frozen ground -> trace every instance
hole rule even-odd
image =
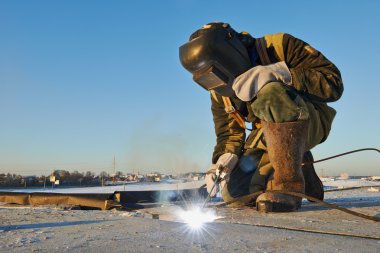
[[[8,207],[0,208],[0,252],[165,252],[350,252],[380,252],[380,240],[336,235],[340,233],[380,238],[380,227],[379,223],[363,219],[305,201],[301,210],[293,213],[271,214],[260,214],[250,208],[239,209],[231,208],[222,208],[214,210],[222,218],[206,226],[203,232],[190,230],[186,225],[177,222],[176,212],[182,208],[177,205],[167,204],[136,211],[98,211],[64,210],[59,208],[45,207],[41,208],[17,207]],[[373,216],[380,216],[380,193],[376,191],[370,191],[366,188],[344,191],[330,192],[326,193],[326,200],[344,207]],[[360,180],[348,180],[339,182],[333,180],[334,186],[325,181],[326,186],[338,187],[345,183],[345,187],[376,185],[380,186],[380,182],[372,182]],[[159,214],[160,220],[152,219],[152,214]],[[319,231],[319,233],[296,231],[300,230]],[[324,234],[320,232],[328,232],[333,234]]]

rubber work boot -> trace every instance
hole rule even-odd
[[[305,182],[305,195],[313,197],[323,201],[324,198],[324,191],[323,184],[318,176],[315,171],[314,166],[312,162],[314,161],[312,154],[309,150],[304,154],[303,159],[303,163],[301,168]],[[272,190],[272,186],[273,174],[268,177],[266,185],[266,190]],[[312,202],[314,201],[310,200],[308,201]]]
[[[324,198],[324,192],[323,185],[320,179],[316,173],[313,164],[314,160],[311,152],[307,151],[304,155],[303,160],[302,170],[305,182],[305,195],[313,197],[323,201]]]
[[[305,189],[305,182],[301,168],[302,160],[304,154],[309,121],[307,119],[294,122],[278,123],[264,122],[262,121],[264,137],[267,145],[269,159],[274,169],[273,181],[271,179],[271,190],[277,190],[304,193]],[[265,192],[258,197],[256,201],[256,207],[259,212],[287,212],[294,211],[301,207],[302,198],[274,192]]]

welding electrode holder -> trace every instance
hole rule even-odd
[[[211,194],[214,189],[216,185],[217,184],[219,183],[220,175],[220,173],[216,174],[216,177],[212,187],[205,200],[203,206],[202,204],[202,208],[205,208],[206,205],[210,199]],[[217,171],[219,168],[218,166]]]

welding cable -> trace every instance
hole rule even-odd
[[[328,192],[342,191],[351,190],[359,189],[372,188],[379,188],[380,186],[380,185],[373,185],[371,186],[361,186],[353,187],[339,188],[326,190],[324,191],[325,193]]]
[[[293,231],[313,233],[319,234],[332,235],[360,238],[380,240],[380,236],[372,235],[360,234],[356,234],[347,232],[331,231],[320,230],[312,228],[297,228],[285,226],[273,225],[260,224],[244,223],[238,223],[240,224],[254,226],[259,227],[279,229]],[[266,191],[269,192],[275,192],[295,196],[299,197],[303,197],[326,206],[363,218],[378,222],[380,219],[379,217],[374,217],[355,212],[342,207],[337,206],[306,195],[304,194],[291,192],[281,191]],[[215,204],[209,207],[214,207],[219,208],[233,203],[239,201],[247,201],[245,202],[251,201],[257,198],[264,191],[260,191],[244,196],[238,197],[232,200],[218,204]]]
[[[250,205],[250,203],[253,203],[253,199],[254,200],[260,195],[265,192],[263,191],[259,191],[247,195],[236,197],[234,199],[220,203],[207,206],[210,207],[215,207],[217,208],[226,206],[239,201],[246,203],[248,204],[246,205]]]
[[[238,223],[236,224],[242,225],[246,225],[258,227],[269,228],[276,229],[293,231],[298,232],[303,232],[319,234],[330,235],[359,238],[368,239],[380,240],[380,236],[363,234],[357,234],[346,232],[332,231],[328,231],[311,228],[297,228],[284,226],[274,225],[261,224],[249,223]]]
[[[372,216],[367,215],[347,209],[318,199],[301,193],[287,191],[277,190],[267,190],[266,192],[274,193],[278,193],[288,195],[302,198],[306,198],[307,200],[315,202],[328,207],[331,208],[336,209],[349,214],[362,218],[373,221],[378,222],[380,221],[380,217]],[[238,197],[232,200],[225,202],[208,206],[211,207],[215,207],[217,208],[229,205],[230,204],[240,201],[245,202],[251,202],[264,192],[265,191],[257,191],[259,192],[252,193],[244,196]]]
[[[298,228],[283,226],[274,225],[243,223],[238,223],[241,224],[248,225],[252,226],[270,228],[288,230],[293,231],[315,233],[319,234],[334,235],[361,238],[370,239],[374,239],[379,240],[380,236],[373,235],[357,234],[347,232],[329,231],[321,230],[310,228]],[[292,192],[282,191],[272,191],[265,191],[268,192],[274,192],[294,196],[306,198],[315,202],[326,206],[335,209],[366,219],[378,222],[380,221],[380,217],[369,216],[356,212],[350,210],[333,204],[328,203],[304,194]],[[211,205],[217,208],[225,206],[233,203],[239,201],[251,201],[257,198],[264,191],[260,191],[244,196],[238,197],[232,200],[218,204]]]
[[[302,163],[302,165],[313,164],[325,161],[339,157],[354,153],[358,152],[367,151],[376,151],[380,153],[380,150],[375,148],[364,148],[362,149],[358,149],[342,153],[329,157],[325,158],[315,161],[313,161]]]
[[[305,198],[310,201],[312,201],[331,208],[336,209],[341,211],[358,217],[377,222],[380,222],[380,217],[366,215],[361,213],[357,212],[332,204],[307,195],[300,193],[287,191],[277,190],[270,190],[265,192],[278,193],[288,195],[296,197]]]

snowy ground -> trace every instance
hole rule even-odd
[[[280,214],[260,214],[250,208],[237,209],[233,208],[223,208],[215,210],[218,216],[224,217],[207,225],[203,232],[191,230],[184,223],[172,222],[178,219],[175,212],[182,208],[172,204],[165,204],[150,208],[134,211],[98,211],[64,210],[60,208],[48,207],[8,207],[0,208],[0,252],[161,252],[321,252],[380,252],[380,239],[357,238],[352,236],[340,236],[335,234],[344,233],[380,238],[380,227],[379,223],[362,219],[339,211],[330,209],[305,201],[300,211]],[[380,182],[357,180],[323,182],[329,188],[367,186],[374,186],[373,190],[365,188],[346,191],[326,192],[326,200],[344,207],[373,216],[380,216],[380,193],[375,189],[379,189]],[[330,232],[331,234],[292,231],[288,228]],[[159,219],[152,219],[152,214],[159,214]]]

